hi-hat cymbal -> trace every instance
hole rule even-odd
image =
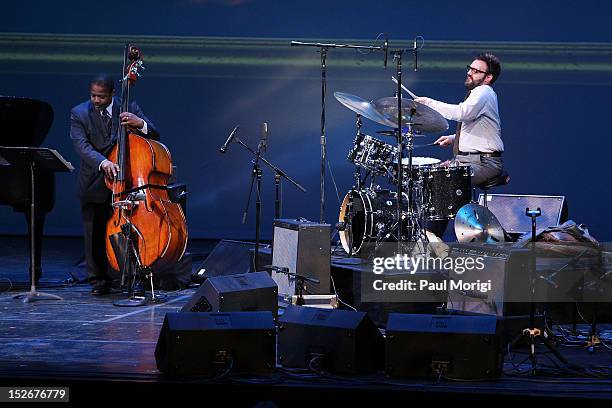
[[[380,134],[384,136],[395,137],[397,137],[397,131],[395,130],[379,130],[381,131],[376,131],[377,134]],[[425,135],[418,134],[414,134],[413,137],[425,137]],[[407,132],[403,132],[404,136],[408,133]]]
[[[455,233],[459,242],[473,242],[496,243],[505,241],[503,228],[493,213],[483,206],[476,204],[467,204],[459,209],[455,218]]]
[[[355,95],[341,92],[334,92],[334,96],[338,101],[351,110],[377,123],[391,127],[396,127],[393,122],[389,121],[374,108],[371,103]]]
[[[402,98],[402,128],[412,123],[412,128],[419,133],[431,134],[445,132],[449,127],[448,122],[440,113],[429,107],[408,98]],[[371,104],[376,111],[395,127],[397,127],[397,97],[385,97],[373,101]]]

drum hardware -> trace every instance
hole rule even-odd
[[[243,215],[242,224],[246,223],[249,208],[254,184],[256,187],[256,195],[255,250],[254,261],[256,271],[259,266],[260,230],[261,216],[261,182],[263,171],[260,166],[261,161],[275,172],[275,216],[277,219],[281,217],[280,210],[280,179],[283,178],[287,180],[300,191],[305,193],[306,189],[296,182],[281,169],[273,164],[265,158],[264,154],[267,147],[267,141],[268,127],[267,123],[263,123],[261,129],[261,137],[256,151],[243,142],[237,135],[237,126],[232,132],[225,143],[220,150],[224,154],[229,144],[234,141],[242,146],[254,156],[252,160],[251,182]]]
[[[380,134],[384,136],[395,137],[396,137],[396,131],[394,130],[379,130],[381,131],[376,131],[377,134]],[[416,133],[415,132],[414,137],[425,137],[425,135],[424,135]],[[408,132],[404,131],[403,134],[404,137],[406,137]]]
[[[408,130],[406,141],[408,156],[408,169],[411,170],[414,145],[413,141],[416,130],[420,133],[433,133],[445,131],[448,127],[446,120],[436,111],[419,103],[409,100],[405,106],[402,105],[402,57],[405,50],[400,49],[393,51],[393,59],[396,63],[397,81],[396,97],[382,98],[372,103],[376,111],[388,120],[395,124],[397,141],[397,161],[398,165],[397,194],[400,198],[397,203],[396,211],[398,226],[398,253],[403,251],[402,244],[404,232],[401,205],[401,198],[403,194],[404,179],[403,172],[403,157],[404,137],[401,130],[407,125]],[[413,206],[413,173],[409,170],[407,179],[408,203],[407,207],[409,228],[408,240],[414,242],[420,237],[427,239],[417,218]],[[416,46],[413,51],[415,55],[415,72],[416,70]]]
[[[348,251],[347,252],[348,257],[352,257],[353,253],[352,248],[353,250],[353,235],[352,222],[354,213],[353,210],[353,202],[354,188],[350,192],[350,196],[347,202],[346,206],[347,210],[345,216],[345,224],[348,228],[346,235]]]
[[[361,189],[362,184],[361,173],[359,166],[355,166],[355,171],[353,176],[355,181],[355,185],[357,189]],[[356,121],[355,123],[357,132],[356,133],[356,137],[357,137],[362,134],[361,133],[362,121],[361,116],[358,112],[356,115]],[[355,160],[353,156],[352,158],[349,158],[349,161]],[[365,177],[367,177],[367,173]]]

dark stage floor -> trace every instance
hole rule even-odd
[[[236,402],[238,406],[252,406],[261,401],[273,401],[279,406],[302,406],[313,402],[326,407],[326,401],[340,398],[347,403],[368,400],[407,402],[417,399],[455,401],[497,401],[501,398],[512,399],[569,398],[612,399],[612,379],[608,375],[612,366],[612,351],[602,346],[590,353],[582,346],[560,348],[572,366],[563,370],[555,368],[548,354],[540,354],[541,372],[535,378],[521,372],[528,371],[528,364],[518,364],[526,357],[521,349],[514,357],[514,366],[508,358],[504,367],[505,373],[500,380],[485,382],[462,382],[443,380],[439,383],[428,379],[404,380],[388,379],[382,374],[356,377],[295,373],[280,370],[272,376],[255,378],[229,377],[215,383],[195,379],[180,381],[168,378],[157,371],[153,354],[165,313],[179,310],[195,289],[164,293],[168,301],[137,308],[122,308],[113,305],[113,300],[126,297],[122,293],[98,298],[91,296],[89,286],[82,284],[63,284],[80,258],[80,239],[45,239],[44,276],[40,290],[62,296],[64,301],[43,301],[26,304],[12,297],[19,292],[5,286],[0,301],[0,386],[46,385],[71,386],[71,401],[123,401],[119,393],[130,392],[133,400],[147,401],[153,399],[179,401],[187,397],[210,403],[214,393],[216,400]],[[27,266],[27,242],[25,238],[3,237],[0,241],[2,251],[0,267],[1,282],[25,282],[23,275]],[[208,253],[214,243],[196,242],[189,246],[193,252]],[[602,330],[612,330],[612,325],[601,325]],[[588,327],[578,326],[585,332]]]

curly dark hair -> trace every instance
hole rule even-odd
[[[493,54],[489,52],[485,52],[480,54],[475,57],[475,59],[485,62],[487,65],[487,72],[493,76],[491,83],[495,82],[499,76],[501,72],[501,64],[499,58]]]

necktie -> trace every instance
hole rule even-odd
[[[459,141],[461,132],[462,122],[459,122],[456,129],[455,137],[453,145],[453,153],[456,157],[459,151]],[[471,92],[471,90],[469,90],[466,94],[464,101],[468,98]]]
[[[110,115],[106,109],[103,109],[101,112],[102,117],[105,128],[107,132],[107,135],[110,136],[112,124],[112,119]]]

